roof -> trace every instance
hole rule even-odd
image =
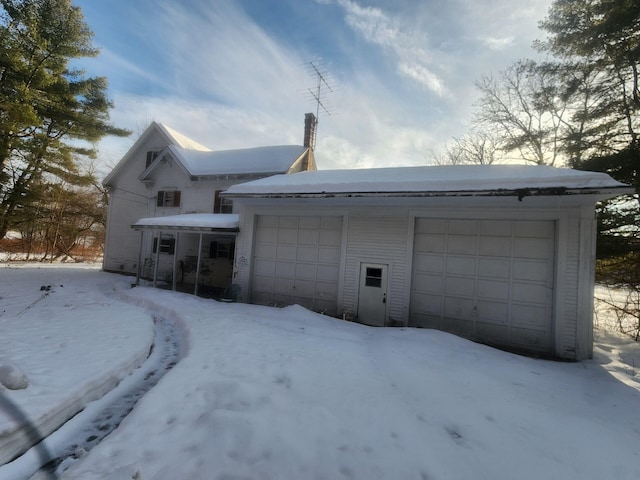
[[[430,166],[365,169],[308,171],[289,175],[278,175],[232,186],[224,194],[231,197],[298,197],[339,196],[434,196],[463,195],[521,195],[523,191],[551,195],[576,191],[583,193],[606,193],[612,190],[627,194],[627,185],[613,180],[608,174],[544,166],[508,165],[458,165],[454,166]]]
[[[295,145],[282,145],[219,151],[200,151],[172,146],[168,147],[176,159],[180,161],[190,175],[195,176],[245,174],[286,173],[298,158],[306,152],[307,148]]]
[[[204,146],[192,139],[161,123],[154,122],[163,132],[166,136],[170,138],[172,144],[182,148],[187,149],[199,151],[211,151],[208,147]]]
[[[165,216],[142,218],[132,225],[132,228],[139,229],[164,229],[185,230],[208,231],[237,231],[239,226],[239,216],[236,214],[181,214]]]
[[[187,148],[195,150],[204,151],[210,150],[208,148],[163,124],[153,121],[140,136],[133,145],[103,181],[103,185],[107,186],[112,184],[115,179],[123,168],[136,153],[139,148],[156,132],[160,132],[168,145],[175,145],[181,148]]]

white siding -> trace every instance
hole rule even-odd
[[[349,216],[342,305],[345,315],[351,318],[357,314],[359,276],[361,263],[369,263],[388,264],[387,325],[397,325],[406,324],[407,312],[407,306],[404,300],[406,267],[407,235],[407,211],[401,212],[396,212],[392,215],[376,208],[376,216],[366,215],[360,210]]]

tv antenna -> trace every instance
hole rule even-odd
[[[315,123],[313,126],[314,133],[311,147],[315,149],[315,140],[317,136],[318,120],[321,108],[327,116],[332,116],[331,107],[323,96],[327,95],[334,92],[332,85],[333,81],[329,73],[327,72],[323,63],[319,61],[311,61],[306,64],[308,73],[317,80],[314,88],[308,88],[305,93],[316,105]]]

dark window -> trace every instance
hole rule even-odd
[[[181,196],[180,191],[158,191],[157,198],[157,206],[162,207],[180,207],[180,200]]]
[[[231,200],[220,196],[220,191],[215,191],[214,198],[214,209],[213,213],[229,214],[233,212],[233,205]]]
[[[381,288],[382,282],[382,268],[373,268],[367,267],[366,270],[365,286],[372,287]]]
[[[148,151],[146,157],[146,162],[145,169],[148,168],[159,155],[161,153],[158,151]]]
[[[216,240],[216,241],[210,241],[209,258],[218,259],[226,259],[233,260],[235,245],[232,241]]]
[[[161,238],[160,243],[160,253],[164,253],[173,255],[175,251],[175,238]],[[154,236],[153,243],[153,253],[157,253],[158,238]]]

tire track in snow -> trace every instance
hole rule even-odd
[[[154,315],[154,340],[147,360],[129,376],[124,379],[112,390],[100,399],[90,403],[79,413],[42,441],[51,456],[50,460],[43,465],[36,453],[37,446],[33,447],[22,456],[7,464],[0,467],[0,478],[5,479],[22,479],[26,478],[39,479],[55,478],[110,434],[134,408],[139,399],[155,386],[163,375],[174,367],[183,356],[184,335],[181,329],[176,323]]]

